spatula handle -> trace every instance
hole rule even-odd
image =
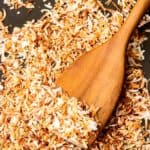
[[[139,21],[146,11],[150,6],[150,0],[138,0],[136,4],[132,10],[126,21],[122,27],[119,32],[119,36],[122,37],[122,41],[124,41],[124,44],[127,45],[127,43],[134,29],[137,25],[139,22]]]

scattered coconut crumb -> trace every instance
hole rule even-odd
[[[18,9],[22,7],[24,7],[30,9],[34,8],[34,6],[31,0],[26,0],[24,3],[23,0],[2,0],[5,2],[3,3],[7,5],[11,8],[9,9]]]
[[[98,130],[98,126],[88,106],[87,106],[74,97],[71,97],[59,87],[55,86],[55,81],[65,69],[84,53],[91,50],[95,46],[104,43],[116,33],[123,24],[132,8],[136,4],[136,0],[118,0],[118,5],[122,11],[109,11],[105,10],[101,2],[97,0],[56,0],[53,9],[50,5],[46,5],[46,9],[40,10],[45,14],[37,22],[33,21],[29,21],[21,28],[15,28],[12,34],[8,33],[8,29],[2,22],[6,16],[6,11],[0,12],[0,77],[1,81],[0,86],[0,149],[51,149],[58,149],[79,150],[83,149],[100,150],[140,149],[147,150],[150,148],[150,127],[149,123],[150,117],[150,98],[148,90],[148,82],[143,73],[141,61],[144,60],[144,51],[141,46],[146,39],[145,36],[140,34],[137,29],[134,33],[128,45],[127,52],[126,75],[124,85],[124,89],[115,112],[104,130],[90,148],[87,142],[91,134],[95,134]],[[26,7],[22,1],[10,1],[4,1],[12,8]],[[143,17],[142,22],[147,22],[148,17]],[[109,0],[108,3],[112,2]]]

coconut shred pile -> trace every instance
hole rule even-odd
[[[5,5],[6,3],[10,8],[11,9],[17,9],[22,7],[29,8],[34,8],[34,5],[32,4],[32,0],[3,0]],[[24,3],[24,1],[25,1],[25,2]]]
[[[135,0],[118,0],[118,5],[120,9],[116,10],[106,9],[99,0],[56,0],[54,7],[49,6],[45,9],[41,10],[44,14],[36,23],[34,20],[26,23],[22,28],[15,28],[12,34],[9,33],[7,28],[2,24],[5,17],[5,11],[0,14],[0,82],[0,149],[29,149],[33,150],[40,149],[73,149],[77,150],[88,148],[88,140],[91,134],[93,134],[98,130],[98,126],[90,109],[76,98],[70,97],[59,87],[55,86],[55,81],[64,70],[80,56],[94,47],[105,42],[113,36],[119,29],[135,4]],[[126,74],[123,93],[116,110],[109,122],[104,131],[90,148],[94,150],[141,149],[145,150],[150,148],[150,129],[149,125],[150,115],[150,99],[147,85],[148,83],[144,77],[141,62],[144,58],[141,46],[146,37],[142,35],[136,30],[132,37],[127,50],[127,55]],[[148,22],[150,16],[146,15],[140,23]],[[12,1],[4,1],[10,6],[14,6]],[[19,2],[21,1],[15,1],[16,6]]]

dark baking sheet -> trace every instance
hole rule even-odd
[[[3,2],[5,0],[0,0],[0,10],[4,8],[6,11],[7,12],[7,16],[4,22],[5,25],[9,26],[10,33],[15,25],[16,26],[21,27],[26,21],[34,19],[36,20],[40,18],[42,15],[40,11],[42,7],[43,9],[44,7],[44,2],[43,4],[42,0],[34,0],[34,2],[35,8],[31,10],[29,9],[23,8],[16,10],[10,10],[8,6],[4,5]],[[145,76],[148,78],[150,78],[150,33],[146,33],[148,40],[144,42],[143,47],[146,50],[145,55],[145,60],[143,61],[143,65]],[[144,29],[150,29],[150,23],[140,29],[142,33],[143,30],[144,32]],[[54,6],[54,0],[51,0],[51,2]],[[19,14],[17,14],[18,11],[22,12]],[[150,90],[150,85],[149,88]]]

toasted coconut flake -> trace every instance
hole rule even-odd
[[[4,4],[7,4],[10,8],[11,9],[17,9],[23,7],[32,9],[30,8],[34,8],[34,6],[30,1],[30,0],[28,2],[28,0],[25,2],[24,2],[21,0],[4,0]]]
[[[110,11],[103,6],[101,1],[93,0],[66,0],[57,0],[53,9],[50,4],[46,4],[46,9],[40,10],[45,14],[37,22],[33,21],[29,21],[21,28],[15,28],[12,34],[8,34],[8,29],[2,23],[5,17],[5,13],[0,13],[0,50],[1,60],[0,69],[2,73],[2,80],[0,84],[0,148],[5,149],[75,149],[88,149],[88,140],[91,133],[95,134],[98,129],[98,125],[91,114],[90,109],[76,98],[68,96],[60,87],[56,87],[55,82],[62,72],[80,56],[94,47],[105,42],[113,36],[119,29],[129,14],[136,1],[134,0],[118,0],[118,4],[122,10]],[[112,150],[119,149],[149,149],[149,138],[150,130],[149,126],[150,106],[150,99],[148,89],[148,81],[144,77],[141,67],[141,62],[144,58],[144,50],[142,50],[141,45],[146,38],[138,33],[137,29],[132,37],[127,50],[127,54],[126,75],[123,93],[116,110],[105,129],[104,135],[99,137],[92,146],[91,149],[96,150],[100,149],[104,150],[108,149]],[[10,1],[4,1],[12,8],[19,8],[26,5],[20,1]],[[140,23],[144,24],[149,16],[145,15]],[[110,15],[105,11],[109,11]]]

